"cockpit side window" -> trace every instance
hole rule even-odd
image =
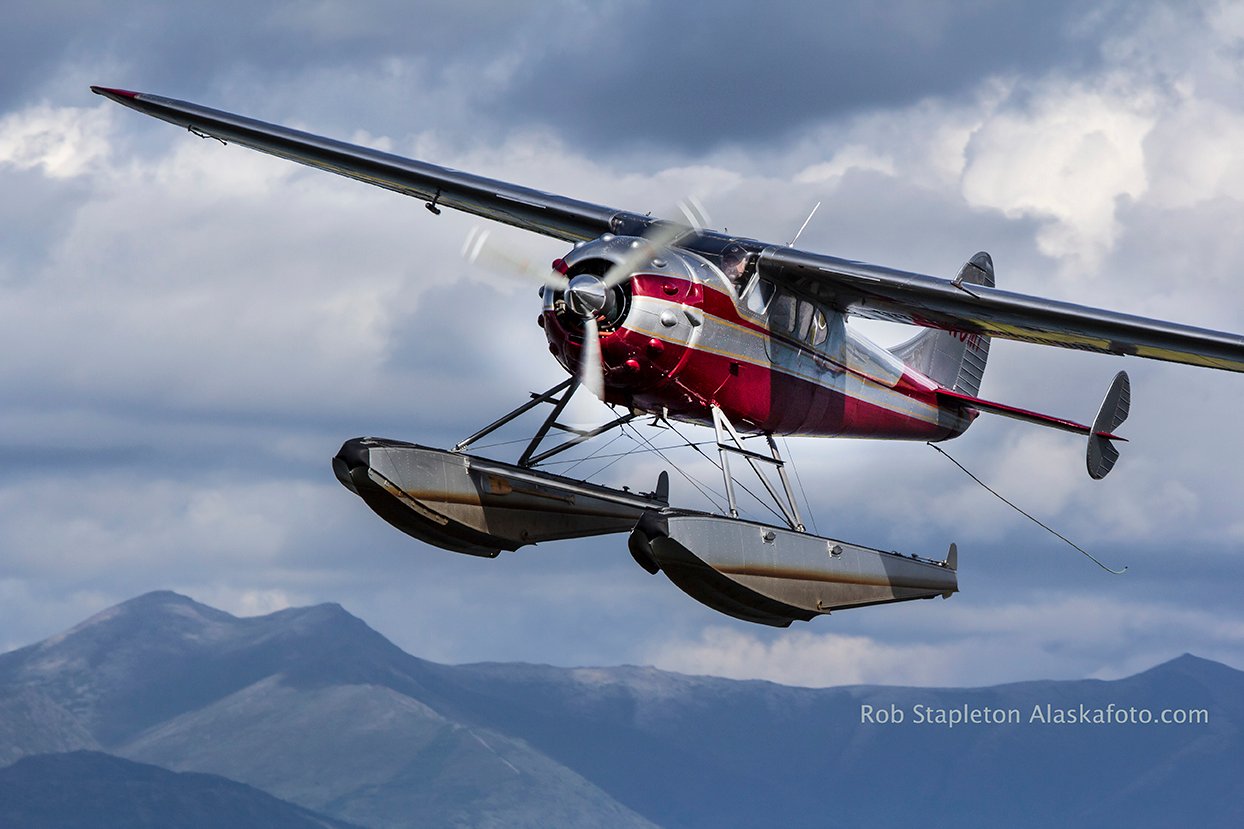
[[[763,315],[773,297],[775,290],[773,283],[757,276],[752,279],[745,292],[744,299],[747,310],[757,315]]]

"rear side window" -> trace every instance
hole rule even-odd
[[[771,306],[769,324],[770,330],[788,334],[795,330],[797,301],[794,297],[784,292],[780,292]]]
[[[811,332],[812,336],[812,344],[815,346],[821,346],[826,340],[828,335],[826,315],[818,308],[813,315]]]
[[[800,339],[807,339],[813,315],[814,309],[810,302],[804,301],[799,301],[798,322],[796,336]]]

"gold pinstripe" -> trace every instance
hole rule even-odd
[[[705,344],[705,334],[686,340],[669,337],[670,332],[659,332],[634,324],[627,323],[627,329],[648,337],[734,360],[808,382],[892,412],[934,425],[940,422],[940,408],[920,402],[867,374],[856,369],[841,367],[845,379],[841,388],[827,385],[818,377],[805,374],[774,362],[768,356],[768,344],[770,336],[697,308],[704,316],[703,326],[707,328],[711,324],[727,331],[735,331],[760,343],[763,358]],[[647,314],[659,316],[660,311],[652,311],[651,305],[681,312],[687,306],[657,297],[645,296],[636,298],[635,307]],[[858,382],[858,394],[847,388],[850,381]]]

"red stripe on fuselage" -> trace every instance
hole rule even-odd
[[[844,366],[845,360],[821,352],[789,336],[776,335],[755,319],[740,313],[732,297],[714,287],[664,275],[636,275],[630,282],[633,299],[647,297],[702,312],[704,327],[713,326],[715,339],[727,346],[716,353],[705,346],[706,331],[689,346],[663,338],[661,331],[640,331],[625,327],[602,335],[607,401],[650,411],[668,410],[673,417],[711,423],[710,405],[716,403],[736,424],[781,434],[866,437],[888,439],[939,440],[959,434],[971,423],[971,416],[939,405],[935,392],[938,384],[908,369],[890,383]],[[545,313],[545,325],[552,351],[569,371],[576,372],[581,350],[577,335],[563,329],[555,314]],[[769,358],[730,353],[732,334],[746,347],[741,338],[765,338],[765,356],[775,341],[796,354],[793,366],[777,366]],[[651,346],[659,339],[659,351]]]
[[[852,367],[789,333],[775,332],[752,316],[741,313],[735,299],[726,293],[711,286],[691,283],[684,280],[664,276],[638,274],[632,278],[633,296],[644,296],[679,302],[701,308],[705,313],[725,322],[760,334],[789,348],[802,352],[807,356],[834,364],[838,369],[915,396],[932,406],[935,401],[927,394],[940,388],[936,382],[906,367],[897,383],[892,386],[867,373]],[[675,291],[672,295],[666,286],[672,287]]]
[[[780,434],[920,440],[941,440],[961,432],[968,424],[941,408],[935,409],[936,422],[930,422],[831,387],[765,367],[699,349],[668,343],[666,347],[684,352],[679,373],[670,385],[648,391],[636,389],[632,394],[632,404],[653,412],[665,408],[685,419],[711,424],[710,403],[717,403],[735,424]],[[889,390],[887,398],[905,397],[914,405],[936,406]],[[690,406],[685,405],[689,399],[696,401]]]

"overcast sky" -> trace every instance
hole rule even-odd
[[[1088,480],[1078,438],[988,416],[945,448],[992,485],[1126,574],[1112,577],[995,500],[924,444],[792,440],[789,445],[822,535],[937,557],[958,541],[961,593],[952,599],[849,611],[777,632],[719,616],[633,564],[622,536],[529,547],[491,562],[437,550],[397,533],[336,482],[328,462],[343,440],[368,433],[445,447],[563,376],[535,323],[539,302],[529,283],[468,267],[457,251],[474,222],[365,185],[198,138],[88,93],[92,82],[181,98],[620,208],[662,211],[689,193],[702,199],[718,228],[784,242],[820,200],[800,247],[949,277],[978,249],[992,252],[1002,287],[1224,330],[1244,331],[1244,107],[1244,3],[802,3],[510,2],[251,4],[227,0],[199,10],[157,3],[48,2],[7,10],[0,52],[0,650],[31,643],[140,592],[168,587],[239,615],[335,600],[414,654],[445,662],[512,659],[567,665],[653,664],[668,669],[814,685],[860,682],[967,685],[1026,679],[1125,675],[1186,651],[1244,667],[1244,521],[1239,414],[1244,408],[1244,376],[998,342],[982,387],[983,396],[1085,421],[1119,368],[1132,373],[1134,403],[1121,462],[1105,482]],[[599,481],[648,487],[661,465],[640,457],[609,467]],[[532,262],[562,254],[564,245],[514,231],[493,236]],[[674,502],[694,503],[690,487],[674,476]],[[579,405],[575,418],[604,419],[607,409]]]

